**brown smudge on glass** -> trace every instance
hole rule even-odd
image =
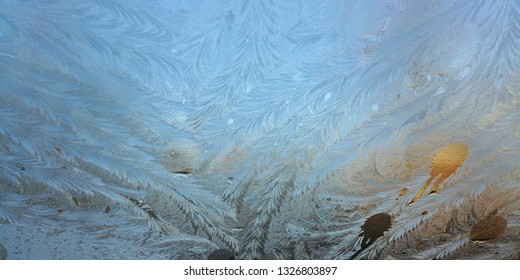
[[[361,226],[362,232],[359,236],[363,236],[360,249],[350,257],[351,260],[358,256],[363,250],[371,245],[374,241],[385,234],[383,233],[390,228],[392,223],[392,219],[390,215],[386,213],[378,213],[368,218],[365,223]]]
[[[439,185],[445,181],[450,176],[463,164],[467,157],[468,153],[468,148],[466,144],[462,142],[455,142],[447,145],[438,150],[433,156],[431,165],[430,176],[418,193],[409,204],[410,205],[417,201],[422,196],[426,189],[432,182],[436,178],[440,175],[439,177],[431,189],[430,193],[437,193]]]
[[[475,224],[470,232],[470,239],[473,241],[484,241],[493,239],[497,237],[504,232],[507,226],[507,220],[501,216],[497,216],[495,211],[486,218],[482,220]]]

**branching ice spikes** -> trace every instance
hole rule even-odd
[[[260,193],[260,199],[256,199],[249,211],[252,212],[245,223],[245,227],[242,233],[242,258],[251,259],[260,259],[265,253],[264,248],[269,232],[269,228],[272,218],[279,210],[288,192],[292,190],[294,181],[294,172],[291,167],[285,166],[276,173],[267,178],[267,186],[255,193]]]

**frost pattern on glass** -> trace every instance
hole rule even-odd
[[[203,259],[224,251],[226,256],[245,259],[454,258],[519,258],[520,210],[520,4],[515,1],[318,1],[122,1],[1,1],[0,12],[0,233],[8,258],[74,258]],[[385,224],[369,226],[383,229],[369,242],[363,241],[364,223],[379,212],[385,215]],[[440,158],[454,161],[440,164]]]

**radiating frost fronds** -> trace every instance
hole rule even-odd
[[[514,1],[374,1],[190,1],[108,1],[50,0],[46,1],[1,1],[0,12],[0,216],[2,243],[8,251],[23,251],[16,256],[42,258],[180,258],[199,259],[232,257],[247,259],[383,259],[518,258],[520,155],[520,4]]]

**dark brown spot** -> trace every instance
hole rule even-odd
[[[379,237],[383,236],[384,232],[388,230],[391,226],[392,221],[390,215],[386,213],[378,213],[368,218],[366,222],[361,226],[362,231],[363,229],[362,235],[364,236],[363,243],[367,243],[370,241],[374,241]]]
[[[426,211],[424,211],[420,214],[424,216],[425,215],[429,212]]]
[[[472,241],[482,241],[494,239],[504,232],[507,226],[507,220],[500,216],[496,216],[492,213],[486,218],[480,221],[474,226],[470,232],[470,237]]]
[[[390,215],[386,213],[378,213],[368,218],[365,223],[361,226],[362,232],[359,236],[363,236],[361,244],[361,248],[350,257],[351,260],[356,258],[361,252],[375,242],[375,240],[384,235],[384,232],[390,228],[392,223],[392,219]]]
[[[111,210],[110,206],[107,206],[104,211],[104,214],[109,214]]]
[[[60,154],[62,153],[62,151],[60,147],[55,147],[55,151]]]

